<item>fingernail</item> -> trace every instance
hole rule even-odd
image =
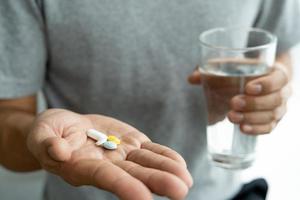
[[[234,105],[235,103],[236,105],[239,109],[240,109],[244,107],[245,107],[246,103],[244,99],[240,98],[239,98],[235,99]]]
[[[248,92],[252,94],[257,94],[261,93],[262,89],[262,85],[258,84],[253,85],[249,86]]]
[[[243,125],[243,130],[246,132],[251,132],[253,130],[252,126],[248,125]]]

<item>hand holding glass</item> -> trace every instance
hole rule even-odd
[[[276,37],[267,31],[255,28],[217,28],[203,32],[200,36],[201,52],[201,64],[199,69],[201,73],[201,80],[204,89],[208,111],[207,139],[209,156],[215,165],[226,168],[235,169],[249,168],[255,159],[256,136],[243,134],[238,124],[233,124],[227,119],[227,114],[230,110],[230,101],[233,97],[244,93],[245,86],[249,81],[265,75],[271,72],[275,56],[277,40]]]

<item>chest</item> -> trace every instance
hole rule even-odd
[[[60,74],[68,74],[70,81],[77,81],[87,77],[97,85],[104,85],[108,82],[117,81],[130,87],[130,83],[139,84],[144,84],[145,80],[149,83],[154,78],[170,82],[180,79],[185,79],[187,75],[199,61],[199,53],[198,35],[203,31],[210,28],[224,26],[251,26],[255,20],[261,0],[230,0],[226,1],[214,0],[191,0],[187,1],[179,0],[170,1],[162,0],[126,0],[74,0],[70,1],[52,0],[44,0],[43,5],[49,45],[49,64],[48,71],[53,77],[58,78]]]

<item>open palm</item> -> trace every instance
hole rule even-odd
[[[121,199],[126,199],[130,200],[139,199],[152,199],[151,192],[168,197],[172,199],[180,199],[184,198],[192,184],[192,180],[190,175],[186,168],[186,164],[180,155],[171,149],[161,145],[153,143],[142,133],[127,124],[112,118],[99,115],[82,115],[62,109],[52,109],[43,113],[38,117],[32,130],[28,138],[28,147],[40,162],[43,168],[62,177],[71,184],[76,186],[85,185],[92,185],[102,189],[110,191],[114,193]],[[109,135],[114,135],[121,139],[121,143],[116,150],[107,150],[94,144],[96,143],[85,135],[87,130],[92,128],[96,129]]]

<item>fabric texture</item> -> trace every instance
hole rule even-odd
[[[47,49],[45,43],[44,23],[39,8],[34,1],[30,0],[26,1],[19,1],[21,0],[14,1],[4,0],[0,2],[0,98],[15,98],[33,94],[42,88],[44,77],[45,67],[46,69]]]
[[[244,184],[242,188],[238,194],[233,198],[230,200],[265,200],[267,196],[268,186],[268,184],[265,179],[261,178],[258,178],[246,184]]]
[[[199,62],[199,50],[198,37],[201,32],[210,28],[229,26],[256,26],[272,30],[279,38],[279,51],[286,50],[298,41],[300,34],[294,27],[299,27],[299,2],[295,0],[279,1],[241,0],[233,0],[222,3],[217,0],[192,0],[188,1],[142,0],[91,0],[87,1],[81,0],[64,1],[58,0],[0,0],[0,98],[14,98],[33,94],[42,89],[50,108],[63,108],[82,113],[93,113],[111,116],[131,124],[145,133],[154,141],[169,146],[179,152],[185,159],[194,179],[194,186],[189,193],[188,200],[215,199],[225,199],[234,195],[241,187],[237,172],[226,170],[211,166],[206,155],[206,116],[202,88],[189,85],[186,80],[188,76]],[[57,176],[49,174],[45,190],[45,198],[52,200],[71,199],[75,200],[102,199],[113,199],[113,195],[92,187],[72,187]]]
[[[254,26],[265,29],[275,34],[278,38],[278,43],[277,54],[283,53],[300,41],[300,29],[298,28],[300,23],[298,19],[300,11],[300,1],[296,0],[263,0],[261,8],[256,23],[254,23]]]

